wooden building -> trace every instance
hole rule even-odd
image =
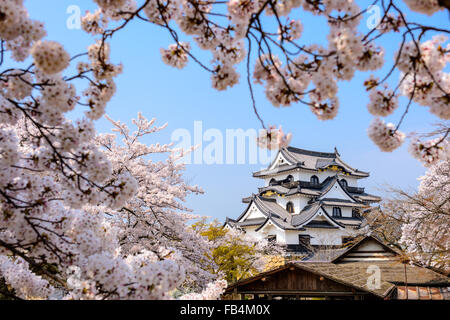
[[[369,236],[358,242],[329,261],[302,261],[290,262],[280,267],[237,282],[227,288],[223,299],[358,299],[384,299],[437,300],[450,300],[450,284],[448,276],[427,268],[400,262],[398,253],[377,239]]]

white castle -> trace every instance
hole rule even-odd
[[[312,247],[338,247],[359,233],[360,228],[364,221],[361,214],[365,210],[370,209],[370,205],[380,201],[379,197],[365,193],[364,188],[359,187],[359,180],[369,177],[369,173],[357,170],[342,161],[337,150],[331,153],[319,152],[287,147],[280,150],[274,160],[267,169],[253,173],[253,177],[264,179],[264,187],[258,189],[258,193],[243,199],[243,203],[248,203],[246,210],[235,220],[227,218],[224,227],[233,228],[239,228],[261,239],[265,238],[285,246],[290,251],[305,251]]]

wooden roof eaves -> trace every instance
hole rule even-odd
[[[353,172],[358,173],[362,175],[367,175],[367,177],[370,176],[370,173],[368,172],[361,171],[357,169],[352,167],[345,162],[341,159],[339,153],[335,159],[342,163],[343,166],[348,168],[352,170]]]
[[[348,255],[349,252],[355,248],[357,248],[364,241],[371,239],[375,241],[380,244],[383,248],[387,249],[390,252],[396,254],[394,255],[398,255],[399,253],[382,242],[382,241],[371,235],[362,238],[354,244],[351,246],[345,251],[329,262],[334,263],[336,263],[343,258]]]
[[[247,284],[262,278],[269,275],[276,273],[285,269],[289,268],[292,263],[288,263],[279,267],[263,272],[251,277],[239,280],[233,283],[229,286],[226,288],[225,292],[230,290],[233,289],[238,286]]]

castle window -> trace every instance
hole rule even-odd
[[[272,178],[269,183],[270,186],[272,186],[276,184],[276,180],[273,178]]]
[[[305,247],[309,247],[310,245],[310,239],[311,239],[310,235],[300,235],[298,236],[299,240],[299,244]]]
[[[360,217],[359,212],[357,209],[353,209],[352,212],[352,217],[354,218],[358,218]]]
[[[319,184],[319,180],[317,176],[313,175],[312,177],[311,175],[310,182],[312,185],[317,185]]]
[[[287,182],[292,182],[294,179],[292,175],[288,175],[286,179]]]
[[[335,217],[342,217],[341,208],[337,207],[333,207],[333,209],[332,216]]]
[[[293,212],[294,214],[294,206],[292,202],[288,202],[286,205],[286,211],[287,211],[292,214]]]
[[[267,237],[267,241],[270,242],[276,242],[276,235],[268,235]]]
[[[342,179],[341,182],[342,186],[346,189],[348,186],[348,182],[344,179]]]

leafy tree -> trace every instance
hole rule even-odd
[[[213,272],[224,277],[228,283],[232,283],[238,280],[249,277],[263,270],[267,262],[268,257],[278,252],[276,247],[265,241],[259,241],[238,230],[223,228],[221,224],[216,220],[208,224],[205,219],[196,223],[192,227],[203,236],[207,237],[213,244],[211,252],[206,256],[213,261],[217,266]]]

